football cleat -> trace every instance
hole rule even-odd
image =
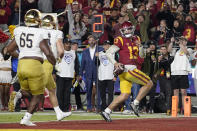
[[[26,119],[21,119],[20,124],[20,125],[29,126],[36,126],[36,124],[35,124],[30,121]]]
[[[57,120],[60,121],[69,116],[73,113],[71,112],[63,112],[57,115]]]
[[[111,114],[109,114],[105,112],[101,112],[100,114],[104,119],[106,122],[112,122],[110,115]]]
[[[28,10],[24,17],[25,20],[24,21],[26,26],[39,26],[41,21],[41,14],[39,10],[35,9],[31,9],[29,10]]]
[[[134,105],[133,101],[130,105],[130,106],[134,113],[137,117],[141,117],[139,115],[139,105]]]

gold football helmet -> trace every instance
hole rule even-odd
[[[43,17],[41,21],[41,27],[47,29],[55,29],[56,25],[55,22],[56,24],[55,19],[53,15],[47,15]]]
[[[25,25],[28,26],[38,26],[40,24],[41,18],[41,14],[39,10],[35,9],[31,9],[27,11],[25,15]]]

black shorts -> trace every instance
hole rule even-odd
[[[185,89],[189,88],[189,82],[188,75],[176,75],[172,76],[172,83],[173,89]]]

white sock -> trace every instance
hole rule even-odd
[[[136,98],[134,101],[134,105],[139,105],[139,102]]]
[[[105,111],[106,113],[111,114],[112,111],[110,110],[112,109],[106,108]]]
[[[55,107],[54,106],[54,110],[56,114],[58,114],[62,113],[61,108],[60,110],[59,106]]]
[[[16,94],[18,98],[18,99],[22,98],[22,94],[19,90]]]
[[[23,118],[24,119],[30,120],[32,116],[33,115],[28,112],[26,112]]]

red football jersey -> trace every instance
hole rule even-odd
[[[183,34],[184,37],[188,39],[187,40],[194,43],[195,41],[195,37],[196,33],[195,35],[195,30],[193,26],[191,25],[186,24],[185,27]]]
[[[139,49],[137,45],[136,46],[135,41],[136,39],[140,40],[139,37],[134,37],[133,39],[121,37],[117,37],[116,39],[115,37],[114,44],[120,48],[119,53],[119,62],[125,65],[137,65],[137,60],[139,56]]]

